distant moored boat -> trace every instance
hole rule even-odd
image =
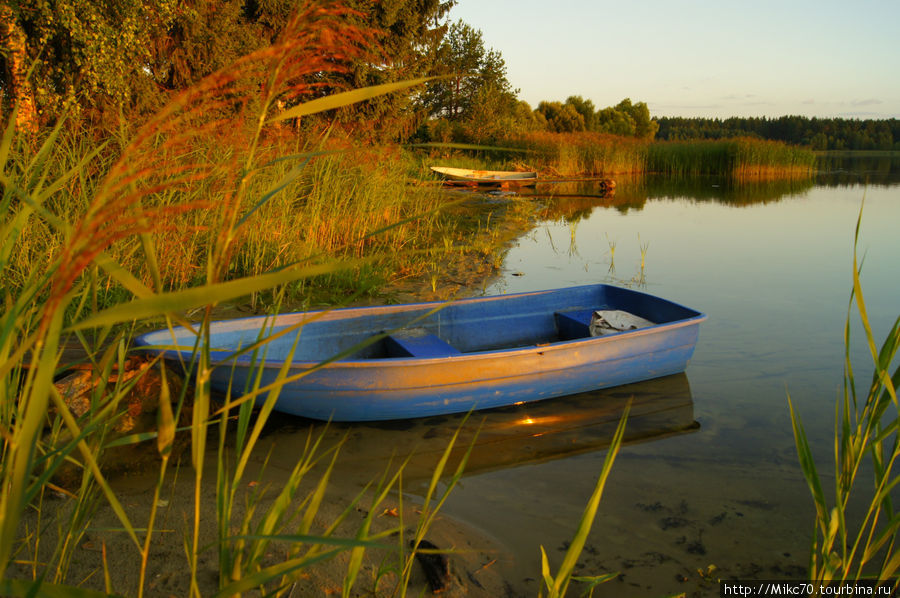
[[[536,184],[538,177],[537,171],[503,171],[481,170],[446,167],[432,166],[431,170],[441,175],[449,183],[481,184],[486,185],[505,185],[528,186]]]

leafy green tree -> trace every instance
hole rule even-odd
[[[24,107],[19,114],[32,113],[31,121],[51,121],[67,107],[85,115],[152,110],[161,104],[169,93],[185,89],[220,68],[277,40],[297,8],[296,0],[3,0],[0,9],[0,92],[6,111],[17,99]],[[456,0],[348,0],[355,10],[350,18],[357,27],[381,31],[378,48],[373,47],[368,58],[356,60],[350,73],[321,75],[319,82],[321,94],[337,87],[369,85],[416,77],[429,71],[436,60],[435,51],[447,27],[438,24]],[[392,121],[409,106],[409,100],[397,93],[392,97],[378,100],[346,118],[383,122]],[[35,68],[27,80],[25,75],[33,64]]]
[[[650,118],[649,108],[645,102],[639,102],[634,105],[628,97],[616,106],[616,109],[629,115],[634,123],[634,131],[633,136],[645,139],[653,139],[658,131],[658,124]]]
[[[507,79],[505,62],[499,52],[492,49],[487,50],[484,45],[482,33],[460,20],[452,24],[438,50],[434,74],[441,75],[444,79],[431,83],[421,100],[431,116],[459,120],[465,120],[471,117],[476,98],[485,93],[490,93],[502,107],[515,107],[516,92]]]
[[[599,111],[597,115],[597,131],[605,133],[630,137],[635,135],[636,123],[631,115],[614,107],[608,107]]]
[[[518,100],[511,94],[507,93],[490,83],[487,83],[477,91],[467,119],[459,122],[463,140],[479,143],[499,143],[513,131],[520,132],[539,130],[546,128],[546,123],[539,120],[526,102]]]
[[[627,97],[614,107],[610,107],[599,111],[596,116],[596,130],[601,132],[624,136],[648,139],[653,139],[659,127],[658,123],[650,118],[649,109],[644,101],[633,104]]]
[[[181,3],[164,29],[152,39],[151,59],[146,68],[155,83],[167,91],[185,89],[211,73],[260,48],[270,45],[275,40],[290,16],[295,6],[286,2],[245,2],[189,0]]]
[[[591,131],[595,131],[597,127],[596,107],[590,99],[585,100],[581,95],[571,96],[566,99],[565,104],[570,105],[584,118],[584,130]]]
[[[0,76],[0,83],[5,101],[26,98],[34,102],[34,118],[40,121],[52,120],[67,106],[94,108],[128,105],[134,100],[134,90],[152,84],[145,67],[150,63],[153,40],[169,26],[179,9],[176,0],[24,0],[5,3],[3,7],[4,29],[10,34],[2,36],[0,52],[5,63]],[[24,68],[33,70],[27,82],[16,75]]]
[[[439,57],[439,49],[449,27],[441,22],[457,1],[453,0],[383,0],[376,2],[365,0],[353,0],[349,5],[359,12],[360,24],[379,30],[380,54],[377,60],[357,61],[347,83],[356,88],[412,79],[433,74]],[[406,138],[426,119],[427,112],[416,99],[416,94],[388,94],[344,111],[343,120],[371,123],[384,136]]]
[[[547,122],[547,130],[554,132],[576,132],[586,130],[584,116],[570,103],[551,102],[541,101],[535,111],[540,114]]]

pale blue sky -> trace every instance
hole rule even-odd
[[[900,118],[900,0],[624,0],[459,0],[449,18],[462,20],[482,31],[486,46],[500,51],[506,63],[510,82],[533,108],[542,100],[563,101],[572,94],[591,99],[598,108],[614,105],[624,98],[648,103],[652,116],[778,116],[792,114],[822,117],[865,118]]]

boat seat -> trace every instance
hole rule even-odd
[[[592,315],[595,309],[579,309],[563,312],[554,312],[559,338],[561,340],[572,340],[591,337],[590,326]]]
[[[460,351],[434,334],[428,332],[422,328],[405,329],[389,335],[385,339],[386,350],[388,357],[440,357],[460,354]]]

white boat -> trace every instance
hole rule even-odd
[[[439,174],[449,183],[483,184],[490,185],[508,185],[527,186],[536,184],[538,177],[537,171],[500,171],[468,169],[448,167],[432,166],[431,170]]]

